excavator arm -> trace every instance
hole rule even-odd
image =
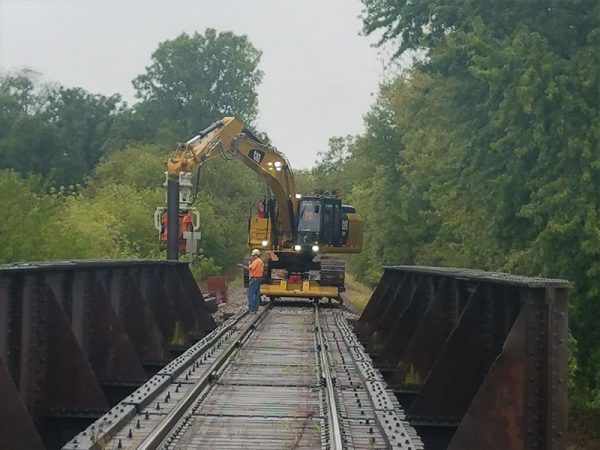
[[[292,171],[288,162],[284,155],[275,148],[263,143],[247,129],[243,123],[234,117],[225,117],[199,133],[187,142],[178,144],[174,153],[167,162],[167,168],[169,175],[177,175],[181,172],[198,170],[208,161],[216,157],[237,158],[245,165],[263,178],[274,194],[277,207],[277,217],[272,219],[277,221],[278,237],[279,243],[274,243],[274,247],[291,245],[293,241],[298,199]]]

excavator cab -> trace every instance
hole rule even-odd
[[[308,250],[317,251],[322,247],[326,245],[331,246],[339,246],[342,241],[342,206],[341,199],[332,197],[318,196],[320,197],[305,197],[300,200],[298,216],[297,235],[295,246],[296,251]]]
[[[362,249],[362,221],[357,214],[353,206],[342,204],[342,200],[337,196],[313,196],[300,198],[298,210],[298,220],[296,230],[296,241],[294,247],[295,252],[302,252],[355,253]]]

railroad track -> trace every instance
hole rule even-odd
[[[394,449],[420,450],[423,446],[414,429],[410,427],[393,393],[389,391],[339,309],[299,303],[292,307],[281,306],[261,308],[258,314],[244,313],[231,318],[166,366],[146,383],[65,445],[64,449],[234,449],[247,448],[268,449]]]

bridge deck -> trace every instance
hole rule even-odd
[[[108,448],[228,449],[251,448],[272,449],[291,448],[300,449],[329,448],[365,449],[384,448],[421,449],[422,445],[414,430],[406,423],[403,411],[351,331],[340,310],[319,308],[307,304],[303,306],[265,308],[258,314],[244,314],[231,319],[162,370],[157,375],[66,445],[68,449],[94,448],[97,443]]]

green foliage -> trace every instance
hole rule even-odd
[[[104,157],[95,167],[88,181],[88,186],[92,188],[98,185],[113,183],[124,183],[136,186],[140,188],[156,188],[160,186],[164,183],[165,179],[164,173],[166,169],[165,162],[169,153],[156,144],[140,144],[138,145],[130,145],[119,151]]]
[[[300,170],[296,170],[293,172],[297,190],[304,195],[308,195],[312,194],[315,188],[319,185],[314,176],[311,169],[302,169]]]
[[[85,191],[67,200],[63,211],[62,218],[66,228],[71,231],[71,235],[78,236],[87,241],[86,253],[95,258],[115,258],[120,259],[159,258],[161,254],[156,232],[153,227],[151,213],[163,198],[164,193],[159,189],[152,190],[144,188],[138,188],[131,185],[114,183],[106,185],[96,189],[93,195],[87,195]]]
[[[257,69],[261,54],[249,41],[246,36],[238,36],[230,32],[219,32],[209,28],[203,34],[195,33],[191,36],[185,33],[172,40],[162,42],[152,56],[152,64],[146,68],[146,73],[139,76],[133,81],[138,97],[144,101],[135,109],[144,117],[149,128],[167,134],[170,143],[177,137],[190,136],[225,115],[234,115],[250,125],[257,115],[257,98],[256,89],[262,78],[262,72]]]
[[[327,192],[332,192],[339,188],[344,193],[350,191],[352,184],[353,177],[348,174],[348,166],[355,143],[355,137],[350,135],[342,137],[333,137],[329,139],[329,149],[325,152],[319,152],[317,156],[318,158],[313,168],[309,170],[301,170],[295,172],[295,180],[299,191],[305,195],[312,195],[315,189],[321,189]]]
[[[220,267],[231,267],[242,260],[247,251],[248,219],[255,209],[261,194],[261,185],[256,175],[236,160],[227,161],[215,159],[203,166],[199,176],[199,194],[195,206],[200,210],[201,224],[203,239],[200,244],[206,256],[210,256]]]
[[[327,152],[320,152],[318,155],[319,159],[311,172],[315,182],[315,187],[327,191],[332,192],[339,188],[343,192],[349,192],[352,185],[351,178],[345,172],[354,144],[354,136],[348,135],[344,137],[332,137],[329,141],[329,148]]]
[[[33,173],[44,175],[48,186],[57,186],[80,182],[89,174],[101,157],[130,145],[155,144],[171,150],[178,141],[186,140],[204,127],[226,115],[235,115],[250,125],[257,115],[257,98],[256,89],[262,78],[262,72],[258,69],[261,53],[243,36],[207,29],[204,34],[196,33],[190,36],[184,33],[174,39],[163,42],[153,54],[151,65],[133,81],[140,102],[131,108],[122,102],[119,95],[106,96],[89,93],[80,88],[68,88],[55,84],[40,83],[38,74],[28,70],[0,76],[0,168],[11,168],[22,174]]]
[[[477,0],[449,2],[430,0],[419,2],[380,0],[365,0],[364,24],[366,32],[383,31],[382,41],[397,45],[399,55],[409,49],[422,51],[428,56],[408,74],[382,87],[378,101],[366,118],[367,132],[357,140],[346,170],[349,175],[352,165],[371,176],[356,180],[351,194],[368,225],[367,250],[358,258],[357,265],[369,280],[376,269],[387,262],[476,267],[526,274],[568,278],[574,285],[571,296],[572,363],[572,400],[593,402],[600,397],[600,332],[594,321],[600,312],[600,224],[599,72],[600,4],[589,1],[490,2]]]
[[[45,260],[52,258],[57,259],[80,256],[76,248],[72,246],[65,229],[61,226],[55,211],[59,206],[59,199],[49,196],[40,195],[36,192],[40,181],[34,178],[24,180],[16,173],[10,170],[0,170],[0,209],[2,213],[2,219],[0,223],[0,263],[19,261]]]
[[[48,98],[44,116],[45,120],[53,125],[56,130],[56,138],[62,151],[59,161],[45,161],[57,172],[57,180],[64,182],[78,181],[93,168],[104,152],[104,144],[110,134],[113,120],[122,110],[120,95],[107,96],[89,93],[80,88],[70,88],[58,87]]]
[[[454,32],[472,32],[476,27],[477,22],[484,22],[493,38],[503,39],[510,36],[520,27],[524,26],[543,30],[548,36],[553,47],[565,57],[571,44],[585,40],[592,29],[597,27],[598,19],[597,2],[593,0],[538,0],[534,1],[506,0],[499,2],[491,2],[487,0],[457,0],[450,2],[438,0],[362,0],[364,5],[363,18],[364,31],[369,34],[375,31],[381,32],[380,43],[393,42],[398,48],[396,55],[401,54],[410,49],[436,50],[445,44],[448,36]],[[463,61],[454,61],[457,65]]]
[[[155,208],[165,204],[164,175],[166,159],[178,141],[186,140],[200,129],[225,115],[236,115],[250,125],[257,113],[257,87],[263,74],[257,69],[261,53],[243,36],[208,29],[204,34],[183,35],[161,43],[152,56],[152,64],[134,82],[140,102],[129,108],[117,95],[108,97],[89,93],[81,89],[40,82],[38,74],[27,70],[0,76],[0,170],[0,184],[0,206],[6,218],[0,226],[3,238],[0,261],[70,258],[163,258],[165,252],[151,221]],[[235,162],[215,161],[202,170],[196,206],[201,211],[201,251],[194,264],[194,273],[204,276],[218,273],[242,259],[246,251],[248,209],[256,205],[260,186],[253,174]]]
[[[121,109],[120,97],[116,95],[109,97],[91,94],[79,88],[68,88],[38,83],[36,73],[24,71],[16,74],[0,77],[0,168],[11,168],[23,174],[32,173],[44,175],[48,185],[56,186],[80,182],[96,163],[103,152],[103,146],[111,131],[112,121]]]
[[[221,275],[223,272],[223,268],[215,263],[214,259],[205,255],[200,251],[195,257],[192,267],[192,272],[196,278],[204,278],[215,275]]]

